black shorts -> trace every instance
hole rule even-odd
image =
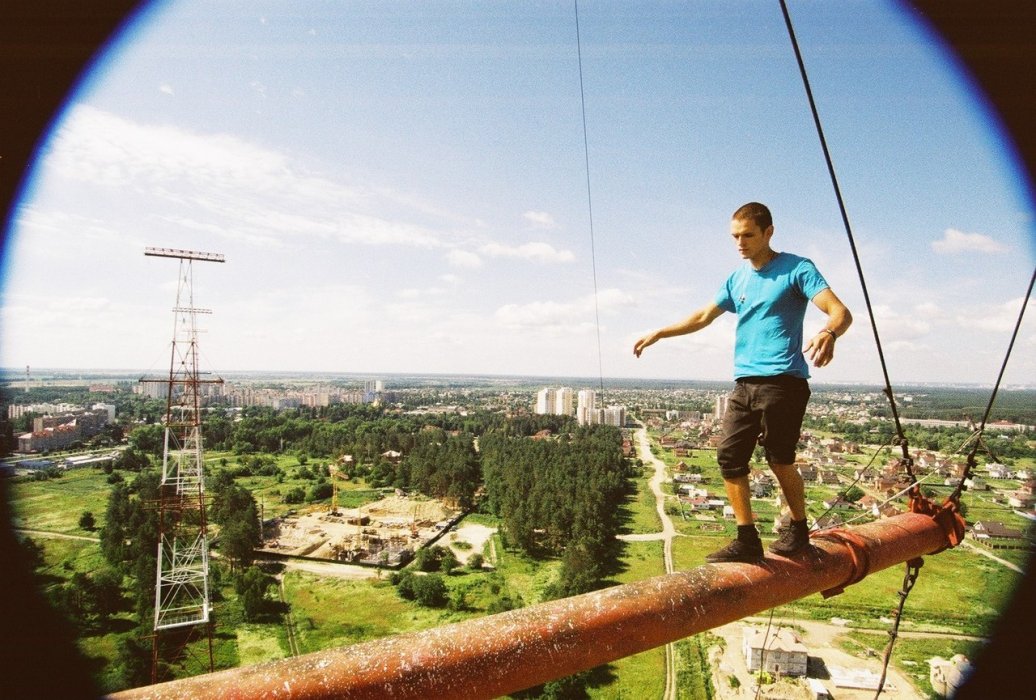
[[[749,474],[749,462],[757,444],[763,446],[768,464],[794,464],[796,448],[801,432],[802,421],[811,392],[807,380],[786,375],[771,377],[749,377],[739,379],[728,398],[727,408],[722,419],[722,439],[717,451],[717,460],[724,478],[738,478]]]

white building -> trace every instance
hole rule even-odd
[[[806,676],[807,670],[808,650],[795,633],[786,628],[769,629],[745,627],[743,639],[743,648],[746,664],[750,672],[764,670],[770,673],[786,676]]]
[[[588,425],[594,423],[596,408],[596,392],[588,389],[578,391],[577,416],[579,425]]]
[[[560,415],[574,415],[575,409],[575,395],[572,389],[568,387],[562,387],[555,390],[555,400],[553,413]]]
[[[543,388],[537,394],[535,413],[543,415],[548,414],[552,414],[556,405],[556,393],[554,388]]]
[[[601,424],[623,427],[626,421],[626,411],[625,406],[613,405],[604,409],[601,419]]]
[[[722,419],[727,409],[729,397],[725,394],[716,397],[715,404],[714,417],[717,421]]]

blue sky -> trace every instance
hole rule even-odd
[[[5,259],[0,366],[158,369],[168,365],[177,263],[142,255],[146,245],[221,253],[228,262],[195,264],[195,304],[215,312],[202,318],[200,345],[206,369],[502,374],[713,379],[730,378],[734,317],[725,315],[700,334],[660,343],[635,360],[631,347],[640,334],[682,318],[709,300],[739,260],[729,236],[729,213],[748,200],[764,201],[775,214],[774,247],[811,257],[857,318],[831,365],[813,374],[818,382],[882,382],[860,284],[777,2],[580,2],[579,14],[586,113],[585,153],[574,7],[570,2],[304,2],[174,0],[152,4],[107,48],[55,124],[11,223]],[[1033,209],[1008,146],[984,105],[938,41],[895,3],[791,1],[789,5],[845,198],[893,383],[994,381],[1034,264]],[[1036,324],[1028,318],[1007,371],[1008,385],[1036,380]],[[819,329],[822,319],[814,310],[806,330]]]

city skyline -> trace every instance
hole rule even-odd
[[[194,270],[197,304],[213,310],[200,341],[203,366],[213,370],[632,378],[719,381],[731,378],[734,317],[726,315],[700,334],[652,347],[637,361],[631,348],[638,335],[677,320],[708,301],[739,261],[727,230],[730,211],[749,199],[765,201],[775,210],[774,247],[813,258],[857,319],[829,367],[814,373],[815,382],[881,384],[869,319],[780,14],[773,3],[709,6],[581,4],[578,47],[573,7],[548,4],[314,3],[302,14],[275,2],[207,4],[188,0],[151,4],[97,63],[54,127],[9,228],[5,258],[0,365],[93,369],[166,367],[176,267],[143,257],[146,245],[224,253],[228,263]],[[892,383],[993,383],[1033,266],[1032,212],[1020,170],[993,118],[937,40],[901,7],[858,2],[839,8],[790,4],[853,226]],[[1036,374],[1036,331],[1028,318],[1004,376],[1006,384],[1031,384]],[[586,90],[586,133],[582,129],[581,90]],[[815,309],[807,318],[807,333],[821,321]]]

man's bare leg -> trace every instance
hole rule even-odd
[[[734,478],[724,478],[724,486],[738,525],[738,534],[736,539],[725,547],[708,555],[705,560],[712,563],[729,562],[740,562],[751,563],[759,561],[763,558],[762,544],[755,526],[750,501],[751,494],[747,475]]]
[[[791,514],[791,524],[786,528],[782,528],[779,538],[768,547],[770,551],[780,555],[787,556],[799,551],[807,545],[809,538],[805,507],[805,497],[803,480],[794,465],[784,465],[770,464],[771,468],[780,485]]]

